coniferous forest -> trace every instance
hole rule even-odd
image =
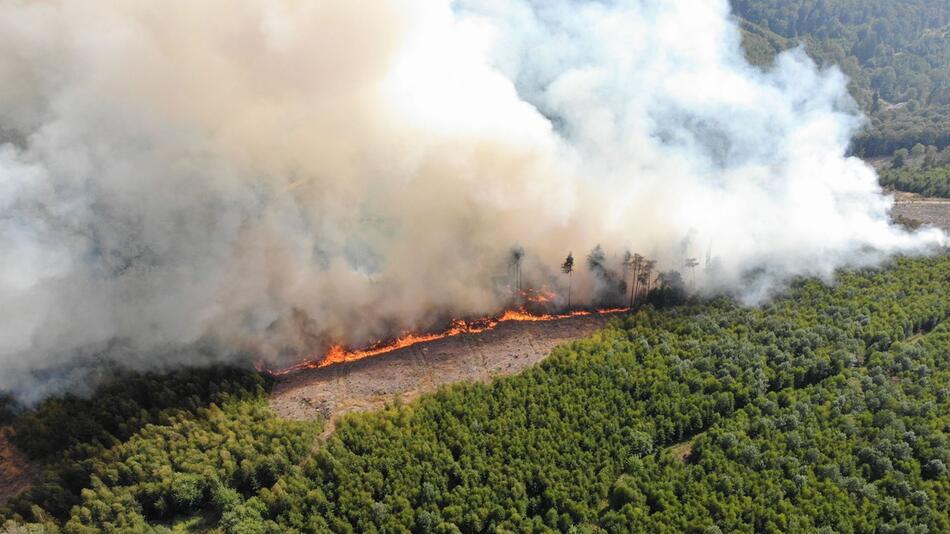
[[[348,414],[331,421],[291,421],[278,417],[267,402],[276,378],[247,366],[226,365],[147,372],[108,367],[91,395],[61,394],[27,407],[0,391],[0,431],[29,461],[33,486],[0,506],[0,523],[8,532],[79,533],[113,532],[304,533],[785,533],[938,534],[950,529],[950,254],[894,258],[880,268],[838,271],[832,279],[796,278],[763,303],[745,306],[727,295],[702,299],[687,295],[688,282],[675,270],[645,278],[644,301],[590,337],[558,346],[542,364],[488,383],[459,383],[405,402],[397,398],[382,410]],[[943,0],[730,0],[750,62],[766,69],[778,53],[799,46],[822,67],[838,66],[850,79],[850,94],[868,121],[847,152],[876,162],[883,187],[950,199],[950,4]],[[568,310],[582,260],[570,253],[556,272],[568,277]],[[608,259],[599,245],[587,260],[587,271],[603,270]],[[512,250],[520,293],[523,247]],[[310,185],[301,179],[280,190],[279,195]],[[685,262],[694,284],[698,259]],[[627,285],[620,285],[622,298],[610,306],[626,306]],[[136,249],[136,259],[154,253]]]
[[[853,143],[853,152],[862,157],[889,156],[899,149],[909,149],[918,144],[943,149],[950,143],[950,7],[942,0],[806,0],[799,2],[780,0],[729,0],[734,12],[741,20],[746,53],[753,62],[766,66],[778,51],[800,46],[822,66],[836,65],[850,78],[850,92],[869,119],[868,127]]]
[[[161,375],[124,375],[84,402],[50,400],[13,418],[18,445],[47,466],[42,484],[8,504],[4,516],[67,532],[178,530],[248,532],[946,532],[950,527],[950,321],[950,256],[898,260],[883,270],[840,274],[832,284],[799,279],[784,297],[760,307],[742,307],[724,299],[658,310],[648,306],[619,320],[593,337],[560,347],[540,366],[490,384],[459,384],[409,404],[397,403],[380,412],[346,415],[326,442],[313,443],[321,424],[282,421],[269,412],[263,397],[268,382],[252,373],[234,370],[194,371],[170,379]]]

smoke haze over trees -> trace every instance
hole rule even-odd
[[[871,120],[868,128],[854,141],[853,150],[863,156],[889,155],[899,148],[909,148],[918,143],[944,148],[950,144],[950,3],[940,0],[811,0],[796,2],[781,0],[729,0],[736,14],[744,19],[744,45],[754,62],[767,64],[775,53],[802,43],[810,56],[824,65],[837,65],[849,76],[851,93]]]
[[[801,51],[785,52],[765,71],[745,61],[738,25],[724,0],[627,2],[387,0],[369,3],[171,1],[160,4],[54,0],[0,5],[0,359],[0,388],[40,398],[39,373],[103,356],[139,368],[257,356],[273,363],[295,360],[335,344],[358,345],[458,317],[496,313],[511,295],[498,286],[512,242],[525,247],[517,269],[524,282],[548,284],[585,306],[596,300],[599,280],[580,268],[567,282],[557,271],[565,250],[639,251],[657,261],[656,273],[683,265],[675,244],[690,236],[693,256],[714,240],[717,269],[696,275],[698,292],[733,292],[748,302],[760,302],[797,274],[829,277],[836,267],[879,264],[889,253],[923,251],[942,244],[945,236],[931,228],[912,234],[892,225],[873,170],[845,153],[863,120],[838,68],[819,68]]]
[[[221,529],[233,532],[495,532],[605,531],[610,532],[945,532],[950,530],[947,415],[950,411],[950,256],[899,260],[883,271],[841,274],[830,287],[816,280],[799,280],[788,294],[763,307],[742,307],[724,299],[666,310],[647,308],[618,320],[591,338],[560,347],[541,365],[489,384],[459,384],[413,403],[340,419],[332,437],[310,449],[319,425],[277,420],[259,398],[261,382],[233,371],[177,376],[172,382],[155,376],[124,377],[132,391],[110,385],[84,404],[47,400],[35,413],[18,421],[25,449],[36,456],[59,455],[42,484],[0,513],[81,533],[112,528],[139,532],[154,527]],[[157,424],[125,429],[120,424],[139,411],[150,415]],[[96,424],[63,426],[62,433],[30,429],[52,429],[71,418]],[[108,450],[100,445],[128,435],[132,436]]]
[[[890,222],[891,199],[878,185],[950,198],[948,127],[949,3],[945,0],[343,0],[43,1],[0,2],[0,499],[0,528],[13,532],[439,533],[500,532],[874,532],[878,534],[950,532],[950,258],[943,233],[910,220]],[[320,357],[330,343],[354,348],[412,330],[440,329],[449,321],[535,306],[540,310],[631,306],[592,336],[557,347],[543,362],[512,375],[452,385],[364,414],[348,395],[323,402],[295,389],[286,399],[318,420],[292,421],[274,415],[267,392],[278,378],[250,368],[249,357],[273,365]],[[393,391],[352,377],[361,369],[409,369],[380,360],[296,374],[285,385],[363,390],[381,404]],[[399,354],[423,382],[464,375],[434,341]],[[513,345],[481,340],[455,340],[493,373],[507,363],[497,355]],[[410,375],[391,374],[413,396]],[[872,156],[881,176],[853,155]]]

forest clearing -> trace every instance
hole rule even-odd
[[[898,216],[925,224],[930,224],[946,231],[950,230],[950,199],[944,198],[924,197],[911,193],[898,192],[895,196],[896,201],[892,211],[892,216]]]
[[[375,357],[321,368],[304,370],[280,377],[270,396],[271,407],[279,415],[289,419],[304,420],[322,417],[330,422],[325,432],[330,431],[334,418],[349,412],[371,410],[393,402],[397,396],[407,402],[422,393],[433,391],[444,385],[466,381],[487,381],[499,376],[514,374],[545,359],[554,347],[565,342],[586,337],[607,324],[611,315],[589,315],[539,322],[509,322],[485,332],[455,336],[418,344]]]

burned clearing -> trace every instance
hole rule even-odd
[[[0,427],[0,505],[4,504],[10,498],[30,488],[32,484],[34,474],[24,454],[17,450],[10,442],[8,438],[8,432],[12,432],[12,428]]]
[[[543,360],[555,346],[568,341],[585,337],[605,326],[613,314],[573,317],[541,322],[507,322],[492,330],[475,334],[464,334],[402,348],[384,355],[322,368],[305,370],[282,377],[270,396],[271,407],[283,418],[303,420],[321,417],[330,421],[347,412],[372,410],[394,400],[398,396],[407,401],[423,393],[433,391],[444,385],[467,381],[483,381],[518,372]]]

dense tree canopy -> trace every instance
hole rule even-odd
[[[879,172],[881,185],[899,190],[920,194],[925,196],[950,198],[950,146],[939,152],[934,146],[925,147],[919,144],[914,146],[912,150],[902,149],[898,150],[890,162]]]
[[[542,365],[489,384],[458,384],[406,405],[398,401],[382,411],[344,416],[328,439],[317,439],[321,424],[278,420],[265,403],[270,380],[250,370],[225,367],[144,374],[117,371],[92,397],[64,396],[25,410],[0,393],[0,425],[12,426],[14,443],[42,468],[35,486],[0,509],[0,523],[68,533],[168,531],[259,533],[268,532],[764,532],[931,533],[950,530],[950,256],[898,260],[885,269],[839,274],[833,284],[798,279],[781,298],[761,307],[742,307],[726,298],[684,304],[693,273],[653,273],[653,263],[632,255],[623,263],[633,285],[610,284],[612,298],[646,303],[593,337],[558,347]],[[894,156],[882,171],[882,184],[930,196],[950,196],[950,5],[943,0],[729,0],[742,25],[745,49],[752,62],[766,66],[777,52],[801,44],[821,65],[838,65],[851,79],[850,90],[871,121],[852,149],[860,156]],[[586,260],[608,282],[617,277],[603,268],[603,252],[596,249]],[[561,268],[569,277],[574,261],[572,254]],[[520,269],[520,257],[514,249],[511,267]]]
[[[905,168],[888,170],[881,173],[880,177],[882,185],[888,186],[898,190],[921,194],[925,196],[950,198],[950,166],[943,166],[938,168],[918,169]]]
[[[778,51],[802,44],[810,56],[823,65],[838,65],[851,79],[850,91],[870,119],[869,128],[855,141],[854,150],[858,155],[869,156],[889,155],[899,148],[909,148],[918,143],[944,148],[950,143],[950,4],[944,0],[804,0],[796,3],[783,0],[730,0],[734,12],[743,19],[744,43],[751,60],[766,65]]]
[[[833,287],[813,280],[799,280],[786,296],[760,308],[743,308],[724,299],[660,310],[647,306],[588,339],[560,347],[540,366],[490,384],[460,384],[406,405],[398,403],[380,412],[344,416],[329,439],[310,451],[318,426],[277,420],[264,406],[259,385],[170,412],[107,449],[97,448],[78,469],[86,469],[77,502],[65,511],[43,500],[43,491],[30,493],[13,503],[5,514],[20,521],[36,521],[71,532],[106,530],[137,532],[149,527],[236,532],[631,532],[944,532],[950,530],[950,435],[950,285],[950,256],[901,260],[883,271],[841,274]],[[18,427],[41,424],[56,411],[44,407],[18,417]],[[32,452],[48,450],[36,440],[23,443]],[[108,413],[110,407],[94,400],[87,407]],[[63,472],[47,484],[68,478]]]

